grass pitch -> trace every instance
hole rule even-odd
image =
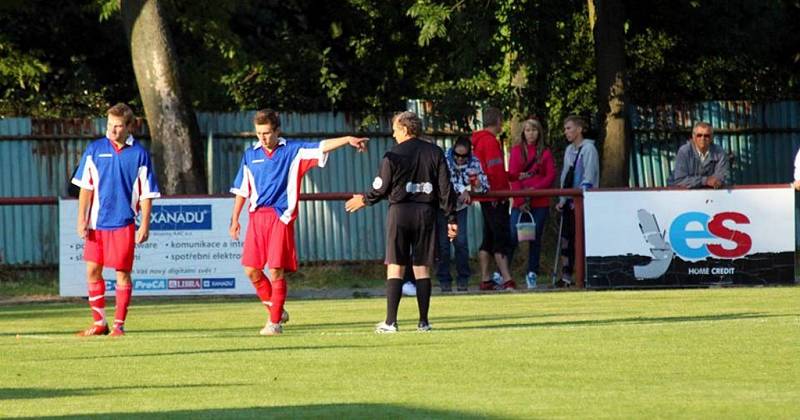
[[[255,299],[249,300],[133,301],[125,338],[77,339],[71,334],[89,324],[89,310],[84,303],[0,306],[0,414],[5,417],[196,418],[256,417],[389,418],[799,418],[800,406],[800,287],[565,293],[509,293],[433,297],[430,333],[416,333],[416,302],[405,297],[400,308],[400,333],[377,336],[372,327],[384,315],[384,299],[288,301],[291,320],[281,337],[258,337],[266,315]]]

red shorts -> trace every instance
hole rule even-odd
[[[117,229],[109,230],[88,230],[85,242],[84,253],[84,260],[94,262],[105,267],[112,267],[119,271],[131,272],[132,268],[134,256],[135,238],[135,225],[131,224]]]
[[[286,272],[297,272],[297,256],[294,239],[293,227],[294,221],[287,225],[280,221],[278,214],[273,208],[262,207],[249,214],[249,220],[243,249],[242,266],[264,269],[265,265],[272,269],[282,268]]]

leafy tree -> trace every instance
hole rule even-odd
[[[0,111],[0,115],[28,115],[36,117],[68,117],[101,115],[112,101],[124,101],[136,105],[137,95],[125,39],[118,26],[110,22],[98,22],[97,12],[93,4],[78,0],[65,0],[58,2],[58,12],[53,11],[54,3],[43,0],[6,0],[0,3]]]

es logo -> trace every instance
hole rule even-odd
[[[747,234],[736,229],[737,225],[749,224],[750,220],[746,215],[736,212],[722,212],[712,216],[701,212],[689,212],[679,215],[672,223],[669,230],[669,237],[672,248],[677,254],[687,259],[699,260],[712,255],[719,258],[732,259],[744,256],[752,248],[752,238]],[[729,244],[723,245],[720,240],[732,241],[733,245]],[[690,245],[690,239],[692,244],[697,246]]]

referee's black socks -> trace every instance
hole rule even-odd
[[[385,324],[394,325],[397,321],[397,314],[402,292],[402,287],[405,280],[398,278],[390,278],[386,280],[387,307]]]
[[[428,324],[428,314],[430,301],[432,290],[431,278],[422,278],[416,280],[417,295],[416,293],[419,312],[419,319],[420,323]]]

